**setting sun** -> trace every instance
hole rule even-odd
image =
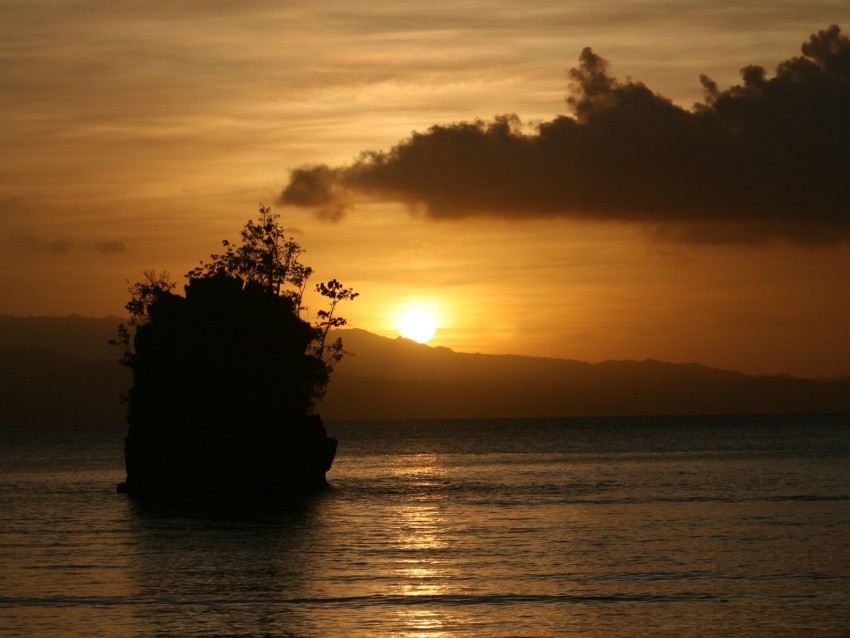
[[[421,308],[412,308],[402,313],[399,318],[397,327],[402,337],[421,343],[425,343],[433,338],[437,328],[437,323],[435,318],[432,313]]]

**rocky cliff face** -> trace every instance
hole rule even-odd
[[[326,384],[327,372],[321,361],[307,352],[315,333],[311,326],[296,316],[291,300],[265,292],[234,277],[221,276],[190,281],[184,298],[165,291],[150,307],[148,320],[137,328],[127,364],[134,374],[128,402],[129,431],[125,446],[127,478],[121,489],[134,494],[211,491],[252,492],[284,491],[322,485],[335,455],[336,441],[327,437],[319,417],[312,413],[316,389]]]

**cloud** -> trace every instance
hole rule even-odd
[[[341,184],[345,181],[344,170],[340,169],[333,169],[324,165],[317,165],[293,170],[290,183],[285,190],[286,203],[297,206],[312,208],[317,217],[322,220],[334,222],[340,220],[351,205],[351,198],[347,188]]]
[[[578,66],[569,72],[570,88],[566,103],[573,113],[528,128],[513,114],[485,121],[438,125],[404,140],[387,151],[367,151],[347,167],[316,165],[294,169],[280,196],[280,203],[312,209],[321,218],[337,221],[361,199],[402,202],[434,219],[493,217],[516,219],[560,217],[638,222],[654,226],[657,237],[690,242],[756,241],[777,236],[803,242],[850,240],[850,40],[834,25],[814,35],[802,46],[802,55],[779,63],[772,78],[762,67],[750,66],[741,69],[742,83],[723,91],[707,76],[700,77],[705,99],[688,111],[639,82],[613,78],[605,60],[588,48],[582,50]]]
[[[112,255],[125,252],[126,250],[126,246],[124,242],[119,240],[103,240],[99,241],[96,241],[94,245],[94,250],[99,253],[106,255]]]
[[[25,251],[33,253],[48,252],[55,255],[67,253],[72,247],[72,243],[68,240],[60,238],[51,240],[46,240],[30,235],[20,236],[11,238],[12,244]]]

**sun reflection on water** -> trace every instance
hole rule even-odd
[[[396,544],[402,554],[396,568],[399,595],[410,598],[412,604],[403,606],[397,613],[400,635],[412,638],[427,637],[431,638],[448,635],[452,623],[445,611],[432,607],[431,600],[448,593],[447,586],[452,577],[452,569],[444,555],[449,548],[448,527],[445,514],[444,491],[437,488],[445,482],[445,473],[436,454],[406,455],[394,469],[394,477],[407,483],[405,501],[397,509]]]
[[[432,505],[424,505],[416,504],[401,508],[398,513],[399,517],[399,523],[397,535],[399,546],[405,550],[435,551],[447,547],[447,542],[445,538],[446,526],[439,507]]]
[[[399,619],[405,629],[401,634],[407,638],[438,638],[449,635],[449,626],[445,621],[444,614],[430,609],[416,608],[407,608],[401,613]]]

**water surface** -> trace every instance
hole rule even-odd
[[[725,417],[699,418],[331,423],[327,428],[340,442],[329,491],[312,498],[279,503],[143,506],[113,491],[122,476],[121,428],[0,429],[0,632],[4,636],[520,636],[847,635],[850,607],[850,417]]]

